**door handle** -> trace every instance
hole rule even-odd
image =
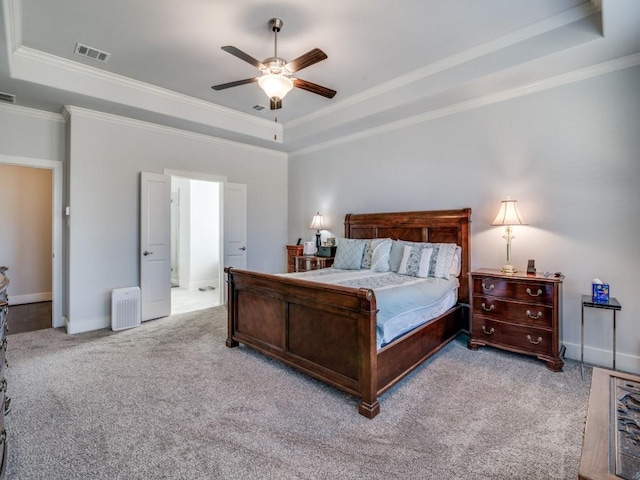
[[[240,247],[239,250],[244,251],[247,249],[246,246],[242,246],[244,247]]]
[[[153,254],[153,252],[150,252],[146,250],[143,252],[144,257],[145,256],[147,256]]]

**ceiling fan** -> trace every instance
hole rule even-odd
[[[212,86],[213,90],[222,90],[233,87],[257,82],[270,99],[270,109],[274,110],[282,108],[282,98],[294,87],[302,89],[329,98],[334,98],[336,91],[299,78],[292,77],[293,74],[327,58],[326,54],[321,50],[316,48],[289,62],[277,56],[277,35],[283,25],[283,21],[278,18],[271,18],[267,24],[274,33],[274,56],[267,58],[261,62],[234,46],[224,46],[220,48],[225,51],[256,67],[263,74],[260,76]]]

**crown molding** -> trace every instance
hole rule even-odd
[[[72,73],[117,85],[123,86],[143,93],[147,93],[154,96],[163,97],[188,105],[205,109],[215,114],[234,117],[246,122],[269,127],[272,131],[273,127],[272,121],[250,115],[225,107],[202,100],[130,78],[49,54],[27,47],[21,46],[14,52],[14,56],[20,58],[47,65]]]
[[[512,89],[499,92],[459,103],[411,117],[329,141],[320,143],[289,153],[290,159],[340,145],[389,132],[395,130],[441,118],[451,115],[502,102],[527,95],[555,88],[610,73],[640,65],[640,52],[630,55],[587,67]]]
[[[17,114],[45,120],[57,122],[64,123],[65,121],[64,115],[35,109],[17,105],[8,104],[0,103],[0,111],[3,110],[13,114]]]
[[[593,3],[586,3],[517,30],[443,59],[352,96],[347,99],[332,104],[322,109],[286,123],[285,128],[296,127],[330,114],[386,94],[392,91],[428,77],[453,68],[551,31],[571,24],[590,16],[601,12],[601,7]]]
[[[282,124],[241,112],[153,85],[39,51],[22,45],[22,0],[2,0],[5,22],[4,21],[10,77],[29,82],[93,97],[106,101],[164,115],[210,127],[231,131],[277,144],[283,144],[284,128]]]
[[[7,52],[10,61],[11,56],[22,44],[22,4],[21,0],[2,0],[3,4],[3,10],[5,13],[5,28],[7,43]]]
[[[84,118],[104,121],[122,126],[129,127],[138,128],[158,133],[171,135],[188,139],[196,140],[217,145],[228,146],[258,153],[281,159],[287,159],[287,153],[279,151],[216,137],[144,121],[70,105],[65,105],[64,109],[66,118],[71,118],[75,116]]]

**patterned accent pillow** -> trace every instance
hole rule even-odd
[[[361,240],[356,240],[341,238],[337,239],[337,245],[336,254],[333,266],[335,268],[349,270],[358,270],[361,268],[364,250],[365,246],[365,242]]]
[[[433,253],[431,259],[429,270],[429,277],[448,279],[454,266],[455,255],[458,247],[456,244],[450,243],[437,243],[431,244],[427,243],[425,248],[433,248]]]
[[[384,239],[375,239],[365,240],[365,245],[364,254],[362,262],[362,268],[371,270],[377,272],[384,272],[389,271],[389,263],[392,240],[388,238]]]
[[[433,249],[425,247],[422,243],[421,245],[405,245],[402,259],[399,268],[398,273],[401,274],[424,278],[429,276],[431,264],[431,260],[433,256]]]

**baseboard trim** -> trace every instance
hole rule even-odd
[[[611,369],[613,365],[613,355],[611,349],[603,349],[585,345],[584,350],[584,360],[585,364]],[[640,356],[623,353],[616,351],[616,370],[638,374],[640,374]],[[566,348],[565,357],[574,360],[580,361],[581,355],[581,351],[580,344],[562,342]]]
[[[110,318],[106,319],[96,319],[88,321],[77,322],[69,321],[67,317],[64,318],[65,326],[66,330],[68,334],[75,334],[82,333],[90,331],[103,329],[110,328],[111,324]]]
[[[37,293],[22,295],[9,295],[9,306],[14,305],[52,301],[52,292],[43,292],[41,293]]]

